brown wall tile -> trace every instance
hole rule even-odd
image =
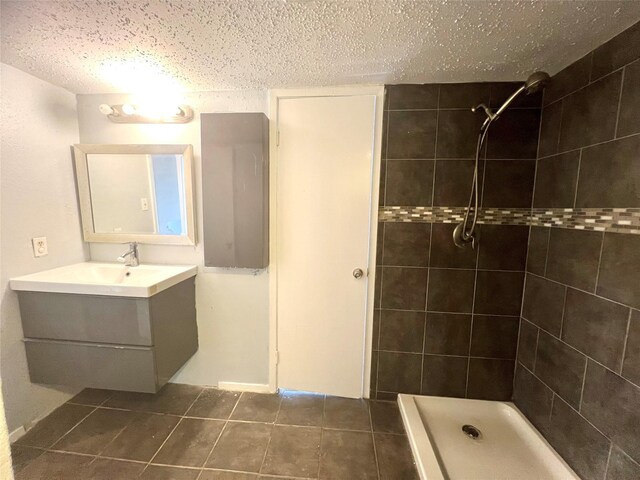
[[[572,348],[546,333],[540,330],[536,362],[534,374],[538,377],[573,407],[579,408],[585,365],[586,357]]]
[[[605,233],[598,279],[597,294],[636,308],[640,308],[640,236],[615,233]]]
[[[460,357],[429,355],[425,355],[423,367],[422,385],[421,394],[426,395],[461,397],[465,397],[467,375],[468,357]]]
[[[599,257],[603,236],[601,232],[557,229],[551,229],[546,271],[548,278],[585,290],[593,291],[596,284]]]
[[[610,445],[610,441],[580,416],[580,414],[556,396],[553,402],[553,407],[549,424],[549,431],[547,438],[552,445],[575,471],[585,480],[599,480],[603,478],[606,468]]]
[[[435,109],[438,107],[438,98],[439,86],[432,84],[424,84],[420,85],[414,84],[408,84],[406,85],[390,85],[386,86],[387,108],[392,110]]]
[[[622,376],[635,383],[636,385],[640,385],[640,311],[634,310],[631,315],[628,335],[622,372]]]
[[[592,361],[588,361],[581,410],[583,416],[635,460],[640,460],[640,443],[637,438],[640,427],[640,388]]]
[[[614,138],[622,76],[622,72],[616,72],[572,94],[564,99],[559,148],[561,152],[609,140]]]
[[[640,57],[640,21],[634,25],[594,50],[593,57],[593,62],[591,74],[591,79],[596,79]]]
[[[539,329],[536,326],[524,319],[520,319],[520,325],[517,352],[517,360],[528,369],[532,371],[534,370],[535,359]]]
[[[552,404],[553,392],[546,386],[534,375],[520,364],[516,365],[513,400],[516,405],[526,416],[545,436],[548,430],[548,425]]]
[[[629,308],[574,289],[567,289],[562,334],[562,339],[575,348],[612,369],[618,371],[621,367],[629,314]]]
[[[471,398],[491,400],[510,400],[512,392],[513,377],[514,369],[514,360],[508,360],[483,359],[471,357],[469,365],[469,373],[467,391],[467,397]]]
[[[469,352],[469,347],[471,327],[471,315],[465,314],[456,314],[436,313],[428,312],[426,318],[426,326],[424,348],[424,353],[429,354],[453,355],[466,356]]]
[[[390,111],[389,115],[387,149],[387,158],[392,159],[428,159],[434,157],[435,149],[436,133],[437,111]]]
[[[640,85],[640,58],[625,67],[623,81],[623,88],[620,103],[620,107],[617,132],[617,137],[620,137],[640,132],[640,88],[637,87]]]
[[[640,207],[640,153],[640,135],[616,140],[584,149],[582,155],[580,166],[580,173],[576,198],[576,207]]]
[[[573,151],[566,153],[552,156],[538,160],[537,165],[534,199],[533,204],[534,208],[547,207],[574,207],[574,202],[580,162],[580,151]]]

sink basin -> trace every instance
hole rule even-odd
[[[14,278],[10,280],[10,285],[13,290],[23,291],[62,293],[147,298],[197,274],[197,266],[151,265],[144,264],[134,267],[117,264],[90,262],[84,262]]]

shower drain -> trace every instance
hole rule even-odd
[[[462,432],[468,437],[473,440],[476,440],[480,438],[482,434],[481,434],[480,430],[475,427],[476,426],[466,424],[462,426]]]

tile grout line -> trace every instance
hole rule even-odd
[[[620,302],[616,300],[611,299],[590,291],[571,285],[565,284],[560,281],[550,278],[531,272],[526,272],[529,274],[536,277],[553,283],[564,287],[573,289],[578,291],[598,298],[628,308],[635,308],[628,305]]]
[[[379,352],[388,353],[400,354],[412,356],[429,356],[457,358],[467,358],[487,360],[513,360],[517,357],[514,356],[506,357],[500,357],[494,356],[492,357],[476,355],[460,355],[452,354],[430,353],[411,352],[407,351],[387,350],[379,350]],[[515,316],[510,317],[506,317],[516,320],[519,318]],[[384,392],[390,392],[387,390],[380,390]]]
[[[553,154],[547,155],[543,157],[538,158],[537,160],[549,159],[549,158],[561,155],[575,152],[580,150],[587,149],[598,146],[626,139],[640,135],[640,132],[633,133],[614,138],[609,139],[594,143],[593,144],[583,145],[579,147],[572,148],[562,151],[561,152],[558,148],[558,152]]]
[[[624,381],[640,389],[640,386],[627,378],[621,375],[614,370],[607,366],[585,353],[568,343],[564,340],[556,336],[542,327],[535,324],[529,320],[523,317],[523,318],[537,327],[541,331],[552,337],[555,340],[561,343],[565,346],[578,353],[587,359],[591,361],[597,365],[607,370],[615,375]]]
[[[429,292],[429,287],[431,279],[431,268],[433,237],[433,225],[430,225],[429,232],[429,248],[427,266],[427,281],[425,291],[425,308],[423,330],[422,355],[420,361],[420,381],[418,391],[422,394],[423,391],[425,364],[425,354],[427,338],[427,329],[429,301],[428,302]],[[441,86],[438,86],[437,108],[436,119],[435,139],[434,144],[434,164],[432,183],[431,205],[433,206],[435,202],[436,175],[438,162],[437,158],[440,109],[441,93]],[[376,464],[378,471],[378,477],[380,477],[379,467],[376,453]],[[374,439],[374,452],[375,450],[375,436]],[[373,432],[373,424],[372,426],[372,434]]]
[[[92,405],[93,409],[86,415],[83,417],[75,424],[73,426],[46,448],[49,449],[53,449],[52,447],[54,446],[74,430],[91,415],[96,411],[97,411],[99,407],[94,405]]]
[[[385,148],[384,156],[385,158],[385,162],[389,161],[388,160],[389,130],[390,114],[388,109],[386,112],[386,126],[385,124],[386,131],[382,133],[386,136]],[[387,190],[388,172],[388,168],[389,164],[385,163],[385,177],[384,188],[383,205],[387,205]]]
[[[427,272],[427,283],[425,291],[425,311],[423,315],[423,336],[421,357],[420,366],[420,380],[419,391],[422,395],[423,386],[424,374],[425,367],[424,365],[425,359],[425,354],[427,338],[427,328],[428,316],[427,312],[428,304],[428,297],[430,277],[431,273],[430,267]],[[431,235],[430,237],[429,256],[429,260],[428,264],[430,264],[431,248]]]
[[[434,266],[430,267],[422,266],[400,265],[384,265],[385,268],[397,268],[418,270],[419,269],[425,270],[428,269],[438,270],[473,271],[478,270],[482,272],[499,273],[523,273],[523,270],[488,269],[486,268],[464,268],[442,267],[436,267]],[[528,227],[527,225],[495,225],[498,226],[507,226]],[[407,222],[395,222],[398,223],[409,223]],[[400,309],[390,309],[393,310],[402,310]],[[384,222],[387,223],[395,223],[393,222]],[[416,310],[419,311],[425,311],[423,310]],[[385,310],[391,310],[386,308]]]
[[[320,475],[322,466],[322,445],[324,433],[325,418],[326,402],[326,395],[324,395],[323,399],[322,413],[321,422],[320,442],[319,447],[318,466],[316,478],[320,479]],[[377,390],[377,384],[376,386],[376,392]]]
[[[444,314],[449,315],[466,316],[475,315],[471,312],[448,311],[430,310],[415,310],[397,309],[380,309],[388,312],[400,312],[421,313]],[[485,313],[478,313],[474,316],[481,317],[489,317],[512,318],[518,318],[519,315],[492,314]],[[526,272],[519,272],[515,271],[509,273],[528,273]],[[412,352],[415,353],[420,353],[418,352]]]
[[[518,318],[518,328],[514,364],[513,369],[512,388],[511,399],[513,399],[515,392],[515,388],[516,376],[518,361],[521,345],[520,341],[521,337],[524,305],[524,298],[527,281],[527,270],[529,259],[529,254],[532,230],[533,226],[529,226],[529,229],[527,241],[527,246],[524,266],[522,292],[521,293],[520,310]],[[534,351],[534,365],[535,363],[535,349]]]
[[[629,64],[625,64],[621,69],[622,70],[621,77],[620,86],[620,90],[618,98],[616,115],[616,119],[614,131],[614,139],[617,138],[619,124],[621,112],[622,103],[622,99],[624,87],[626,67]]]
[[[595,57],[594,53],[597,48],[599,48],[599,46],[598,46],[588,54],[589,56],[589,69],[587,81],[587,85],[588,85],[594,81],[594,74],[593,70],[594,64],[594,57]]]
[[[633,309],[630,308],[628,316],[626,329],[620,361],[620,370],[619,375],[623,377],[623,371],[625,362],[626,352],[628,344],[631,321],[633,313]]]
[[[384,249],[386,233],[386,227],[385,222],[378,222],[378,226],[382,223],[383,232],[382,239],[381,256],[380,261],[381,265],[378,265],[377,258],[376,259],[376,268],[379,267],[380,277],[380,286],[378,294],[380,298],[376,299],[375,296],[375,285],[374,288],[374,310],[377,306],[381,311],[382,301],[384,281]],[[384,154],[385,158],[385,176],[383,198],[383,205],[387,206],[387,191],[388,171],[389,167],[387,155],[388,150],[389,130],[390,114],[388,110],[386,112],[386,131],[382,133],[386,136],[385,146],[385,150]],[[379,374],[379,366],[380,364],[379,355],[376,355],[375,386],[375,396],[377,397]],[[380,313],[378,319],[378,337],[376,340],[376,345],[379,350],[380,338],[381,334],[382,316],[381,312]]]
[[[135,417],[141,414],[150,415],[157,415],[176,416],[164,413],[145,411],[139,411],[128,409],[115,408],[104,406],[113,395],[113,393],[109,398],[104,400],[97,408],[110,410],[131,412],[134,417],[131,421],[121,428],[119,432],[108,442],[103,447],[96,455],[94,462],[99,458],[111,458],[102,455],[103,452],[114,442],[118,439],[130,424],[134,421]],[[179,416],[179,420],[169,434],[169,437],[173,432],[178,424],[182,421],[182,417]],[[144,468],[140,475],[145,471],[146,467]],[[129,459],[119,459],[130,461]],[[150,463],[150,461],[142,463]],[[201,391],[198,396],[201,394]]]
[[[438,106],[437,108],[429,108],[397,109],[387,109],[387,111],[394,112],[432,112],[441,110],[444,111],[468,111],[470,107],[445,107],[443,108]],[[509,110],[538,110],[542,108],[541,106],[529,106],[531,107],[523,106],[512,106]],[[493,83],[492,81],[487,83]],[[486,101],[486,96],[484,100]]]
[[[576,176],[576,184],[574,193],[573,208],[574,209],[578,208],[577,207],[577,201],[579,186],[580,177],[580,173],[582,165],[581,166],[583,152],[584,148],[580,148],[579,150],[578,161],[578,166]]]
[[[135,417],[141,414],[149,415],[151,413],[143,412],[138,412],[127,410],[133,414],[133,418],[122,427],[121,428],[116,435],[101,448],[96,455],[96,459],[102,456],[102,454],[112,443],[116,441],[120,436],[135,419]],[[178,423],[181,421],[179,419]]]
[[[553,403],[553,398],[557,397],[577,414],[586,422],[599,433],[603,436],[609,440],[611,440],[600,428],[596,426],[587,418],[583,415],[570,404],[565,400],[552,388],[528,368],[525,365],[521,364],[523,368],[533,375],[536,379],[538,381],[553,394],[552,401]]]
[[[235,420],[231,419],[226,423],[235,424],[247,424],[270,425],[274,425],[295,428],[322,428],[331,431],[343,431],[359,433],[366,432],[370,431],[367,429],[361,429],[337,427],[329,427],[314,425],[286,424],[284,423],[278,424],[271,422],[252,421],[244,420]],[[196,419],[225,422],[225,420],[202,417],[184,417],[187,419]],[[388,400],[374,400],[380,402],[392,403],[394,401]],[[396,392],[392,392],[382,391],[386,393],[398,393]],[[33,448],[40,448],[38,447],[30,447]]]
[[[269,449],[274,431],[276,426],[276,423],[280,413],[282,405],[283,400],[283,396],[279,396],[279,404],[277,412],[272,426],[263,457],[260,467],[257,473],[259,475],[263,474],[262,473]]]
[[[174,432],[182,422],[185,417],[184,416],[196,402],[198,400],[205,390],[205,388],[201,388],[200,392],[198,394],[195,399],[191,402],[182,415],[181,414],[179,420],[161,444],[154,454],[149,460],[140,475],[141,476],[144,474],[165,444],[167,442]]]
[[[536,338],[534,354],[533,370],[532,374],[535,375],[535,369],[537,365],[537,359],[538,355],[537,354],[539,342],[540,334],[540,328],[536,326],[537,329],[536,334]]]
[[[560,321],[560,325],[559,338],[561,339],[563,338],[563,334],[565,318],[567,302],[568,292],[569,289],[566,286],[564,289],[564,295],[563,302],[562,313]]]
[[[531,201],[529,210],[532,212],[535,202],[535,195],[538,177],[538,172],[540,152],[540,148],[542,133],[542,126],[543,120],[544,108],[541,104],[540,109],[540,116],[538,126],[537,138],[536,155],[533,177],[532,192]],[[526,262],[525,267],[526,269]]]
[[[605,239],[605,233],[607,232],[602,232],[601,244],[600,249],[598,260],[598,267],[596,273],[594,289],[592,293],[597,294],[599,280],[601,267],[602,258],[604,249]]]
[[[396,158],[388,158],[387,161],[394,162],[418,161],[424,162],[431,161],[454,162],[458,162],[462,161],[467,162],[475,162],[475,156],[438,156],[436,157],[418,157]],[[527,157],[519,158],[515,156],[504,158],[486,158],[482,159],[491,162],[533,162],[537,161],[537,158],[531,157]],[[548,158],[559,154],[551,154],[541,158]],[[626,135],[629,136],[637,135],[637,133]],[[466,110],[465,108],[460,110]]]
[[[587,369],[589,361],[589,357],[585,357],[585,364],[583,372],[583,376],[581,389],[580,396],[578,404],[578,408],[577,412],[582,415],[581,411],[583,402],[584,391],[586,383],[586,377]]]
[[[379,294],[380,298],[376,300],[378,300],[379,313],[378,320],[378,328],[377,351],[379,351],[380,340],[382,323],[382,299],[384,276],[384,268],[380,267],[380,283]],[[376,356],[376,368],[375,375],[376,373],[375,386],[375,395],[377,399],[379,376],[379,368],[380,362],[379,353]],[[383,234],[383,250],[384,248],[384,237],[386,233],[386,229],[384,229]],[[376,299],[374,294],[374,304]],[[384,257],[384,249],[382,254]]]
[[[607,478],[610,463],[612,451],[613,449],[613,441],[610,440],[610,443],[607,458],[606,464],[603,476],[602,478],[605,479]]]
[[[558,155],[562,153],[568,153],[566,152],[562,152],[560,148],[562,129],[563,120],[565,107],[565,101],[563,97],[560,101],[560,117],[557,134],[555,153],[554,155]]]
[[[471,346],[473,335],[473,330],[476,302],[477,283],[478,271],[478,267],[480,246],[478,243],[478,248],[476,252],[476,257],[475,264],[476,266],[474,274],[474,283],[472,299],[471,312],[469,339],[468,351],[467,360],[467,366],[465,386],[465,398],[469,397],[468,393],[469,385],[470,370],[471,356]]]
[[[218,437],[211,448],[203,463],[202,469],[206,468],[206,466],[215,448],[218,444],[224,433],[227,427],[231,417],[235,411],[238,405],[243,394],[241,391],[236,401],[224,424]],[[198,480],[202,474],[202,470],[198,477]]]
[[[561,100],[563,100],[575,93],[585,89],[594,83],[621,70],[626,66],[636,60],[627,63],[608,72],[601,75],[601,76],[594,79],[592,77],[591,66],[589,72],[589,76],[586,84],[573,90],[554,100],[550,102],[544,106],[548,106]],[[593,51],[584,56],[591,55],[593,56]],[[593,62],[593,57],[590,61]],[[581,57],[578,61],[583,59]],[[574,64],[568,65],[570,66]]]
[[[378,480],[380,480],[380,470],[378,457],[373,424],[371,405],[371,402],[367,402],[366,405],[368,411],[369,423],[371,431],[371,438],[373,446],[373,450],[376,468],[376,472]]]

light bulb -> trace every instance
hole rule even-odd
[[[105,115],[111,115],[115,113],[114,109],[109,105],[107,104],[102,104],[98,106],[100,113],[104,114]]]
[[[123,104],[121,108],[122,112],[127,115],[134,115],[136,112],[136,110],[134,106],[130,104],[126,103],[128,104]]]

